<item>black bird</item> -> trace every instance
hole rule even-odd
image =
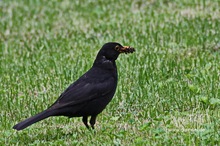
[[[82,117],[83,122],[87,128],[91,128],[89,127],[87,119],[91,115],[90,124],[93,129],[95,124],[97,115],[102,112],[108,103],[110,102],[114,95],[116,90],[118,77],[117,73],[117,69],[115,61],[118,57],[120,53],[132,53],[136,50],[129,46],[122,46],[121,44],[114,42],[110,42],[103,45],[103,46],[98,53],[96,58],[91,69],[89,70],[76,81],[67,88],[59,97],[56,102],[47,109],[38,114],[23,121],[15,125],[13,128],[17,130],[21,130],[35,123],[51,116],[66,116],[70,118],[73,117]]]

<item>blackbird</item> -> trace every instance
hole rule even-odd
[[[49,108],[36,115],[25,120],[15,125],[13,128],[17,130],[21,130],[37,122],[47,118],[51,116],[66,116],[70,118],[73,117],[82,117],[83,122],[88,129],[91,127],[93,130],[95,124],[97,115],[102,112],[109,102],[110,102],[114,95],[116,90],[118,77],[117,73],[117,69],[115,61],[121,53],[132,53],[136,50],[129,46],[122,46],[121,44],[114,42],[110,42],[105,44],[104,44],[98,53],[91,69],[89,70],[77,80],[69,86]],[[90,127],[87,120],[91,116],[89,123],[90,123]]]

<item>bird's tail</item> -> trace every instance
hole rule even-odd
[[[31,125],[42,120],[54,115],[54,112],[51,110],[46,110],[38,114],[23,121],[19,123],[14,126],[13,125],[13,129],[20,130],[22,130]]]

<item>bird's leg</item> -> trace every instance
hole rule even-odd
[[[85,126],[89,129],[88,120],[87,121],[88,116],[83,116],[82,120]]]
[[[92,115],[90,120],[90,124],[92,128],[93,130],[94,128],[94,127],[96,120],[97,115]]]

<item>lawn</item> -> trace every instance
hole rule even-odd
[[[0,145],[220,145],[220,1],[216,0],[134,0],[124,1],[108,0],[104,1],[86,0],[77,1],[63,0],[34,0],[30,1],[20,0],[0,0],[0,114]],[[111,41],[115,41],[125,45],[133,46],[136,50],[135,54],[122,55],[118,58],[117,63],[119,78],[117,90],[113,99],[104,111],[98,116],[95,131],[88,131],[79,118],[52,117],[35,124],[24,130],[18,132],[11,128],[18,122],[45,109],[53,103],[69,84],[73,82],[91,67],[97,53],[103,44]]]

